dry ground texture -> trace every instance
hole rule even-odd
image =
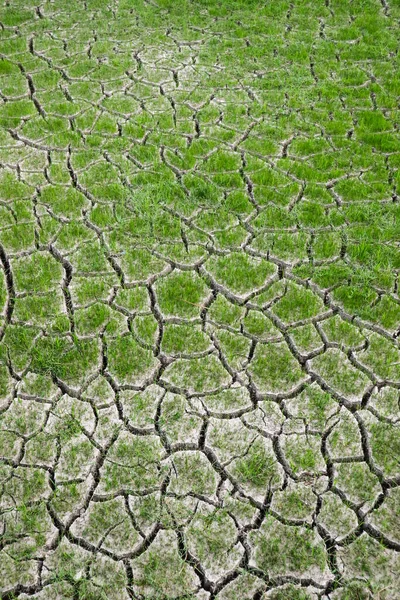
[[[400,270],[399,0],[8,0],[0,6],[0,588],[1,599],[146,600],[328,600],[399,599],[400,549],[400,307],[398,275]]]

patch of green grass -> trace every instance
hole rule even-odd
[[[236,461],[234,471],[240,482],[259,489],[265,489],[266,486],[279,481],[279,472],[273,454],[267,450],[261,441],[252,446],[246,456]]]
[[[156,289],[160,309],[167,314],[185,317],[192,317],[199,316],[202,309],[202,305],[207,295],[207,288],[201,278],[192,273],[184,272],[176,272],[158,281]]]
[[[250,369],[256,383],[262,389],[266,391],[275,391],[285,389],[289,389],[302,380],[302,372],[297,362],[283,343],[275,344],[271,342],[264,346],[258,346]]]

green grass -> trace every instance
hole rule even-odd
[[[400,569],[399,506],[400,269],[399,0],[119,0],[55,1],[9,0],[0,7],[0,598],[89,600],[329,600],[400,600],[396,577]]]

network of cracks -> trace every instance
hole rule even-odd
[[[399,247],[397,65],[399,8],[387,1],[363,3],[363,22],[356,2],[199,3],[62,1],[24,2],[17,0],[1,7],[0,114],[0,583],[2,598],[145,599],[396,599],[399,568],[399,400],[400,378],[398,270],[400,266]]]

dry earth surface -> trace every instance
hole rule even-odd
[[[400,546],[400,328],[399,286],[400,254],[399,37],[400,5],[399,0],[8,0],[0,6],[0,589],[1,599],[146,600],[336,600],[399,600]]]

